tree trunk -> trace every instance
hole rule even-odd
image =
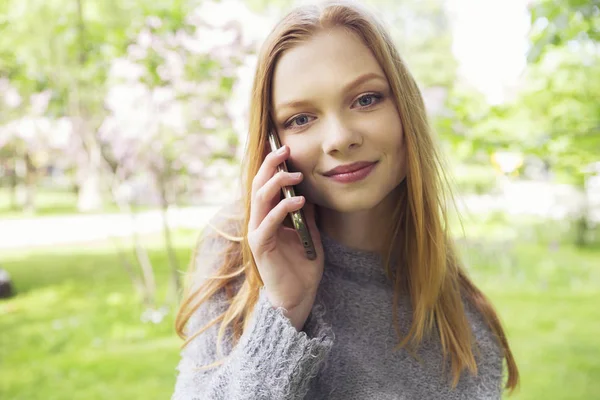
[[[37,179],[37,172],[35,167],[28,152],[25,156],[26,173],[25,178],[25,198],[24,211],[31,214],[35,213],[35,196]]]
[[[35,173],[34,168],[29,155],[26,151],[21,157],[15,159],[15,182],[14,195],[17,207],[17,208],[26,213],[33,213],[35,209],[34,199],[35,195]]]
[[[586,216],[582,216],[575,221],[576,227],[576,234],[575,243],[577,247],[585,247],[587,243],[588,225],[587,221]]]
[[[120,210],[129,214],[132,222],[132,239],[137,260],[142,271],[143,284],[144,290],[144,304],[148,307],[154,308],[156,304],[156,285],[154,272],[152,264],[146,251],[141,245],[136,227],[135,214],[130,203],[123,200],[118,194],[117,190],[119,171],[117,170],[113,176],[112,182],[110,187],[113,198]],[[108,169],[108,162],[105,163]]]
[[[18,190],[18,179],[16,169],[17,158],[13,158],[13,168],[10,174],[10,210],[17,210],[19,209],[17,188]]]
[[[132,236],[136,255],[141,268],[144,281],[144,285],[146,290],[146,299],[145,297],[146,306],[154,308],[156,304],[156,285],[153,267],[147,253],[140,243],[139,236],[135,227],[135,214],[131,212],[132,221],[134,225]]]
[[[119,246],[119,239],[113,238],[113,242],[117,251],[117,256],[124,268],[131,281],[135,291],[146,306],[152,300],[148,297],[148,293],[146,291],[144,283],[137,273],[127,257],[125,251]]]
[[[170,270],[170,282],[167,297],[168,304],[177,304],[179,296],[181,293],[181,283],[179,275],[179,265],[172,242],[170,229],[167,217],[168,205],[167,192],[164,177],[160,176],[160,172],[154,170],[160,193],[161,209],[161,215],[163,227],[163,232]]]
[[[101,157],[98,145],[94,139],[87,140],[88,156],[87,166],[83,167],[85,171],[79,183],[78,199],[77,206],[78,210],[82,212],[93,211],[99,210],[103,207],[100,186],[100,159]],[[82,130],[86,129],[81,122],[78,127]],[[85,135],[89,134],[83,133]]]
[[[77,131],[82,139],[87,155],[86,166],[79,166],[83,172],[80,177],[77,207],[80,212],[101,210],[102,204],[100,185],[100,176],[101,154],[98,142],[94,134],[87,123],[88,110],[82,98],[83,79],[79,74],[74,81],[75,85],[73,92],[73,104],[76,112],[73,114],[78,116],[76,126]],[[80,71],[84,71],[87,58],[87,51],[85,48],[85,23],[83,9],[83,0],[76,0],[77,5],[78,27],[78,62]]]
[[[588,243],[588,235],[590,226],[589,225],[588,220],[590,216],[590,204],[589,197],[587,192],[584,187],[583,194],[583,202],[581,212],[575,222],[575,235],[576,233],[575,242],[576,246],[581,247],[585,247]]]

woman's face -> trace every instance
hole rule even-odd
[[[276,65],[273,80],[273,114],[281,142],[288,145],[291,151],[288,163],[291,169],[302,172],[304,176],[303,182],[298,186],[300,192],[311,202],[340,212],[352,212],[368,210],[380,204],[406,176],[404,140],[400,117],[393,99],[390,87],[383,71],[370,51],[355,34],[337,28],[319,34],[307,42],[285,52]],[[325,174],[332,168],[360,161],[376,162],[367,176],[360,180],[348,183],[343,183]]]

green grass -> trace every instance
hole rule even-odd
[[[9,189],[0,187],[0,218],[26,218],[38,216],[54,216],[78,214],[80,213],[77,208],[77,196],[75,192],[65,189],[44,187],[37,190],[34,199],[34,203],[35,209],[32,213],[28,213],[17,207],[12,205],[11,196]],[[119,207],[108,198],[105,198],[101,209],[90,213],[92,214],[105,213],[116,213],[120,212]],[[157,207],[143,205],[133,205],[134,211],[141,211],[150,210]]]
[[[157,325],[140,322],[141,309],[133,296],[129,281],[108,243],[86,246],[71,246],[0,253],[0,263],[10,272],[18,290],[18,296],[0,303],[0,399],[165,399],[170,397],[175,382],[180,340],[173,333],[173,313]],[[522,384],[513,399],[600,399],[600,321],[598,309],[600,302],[600,248],[578,249],[563,243],[555,243],[557,233],[547,232],[535,225],[528,230],[523,226],[496,220],[489,220],[482,224],[469,223],[465,228],[467,239],[459,245],[473,279],[491,297],[507,328],[509,339],[520,369]],[[157,268],[157,282],[167,282],[166,256],[160,248],[160,238],[150,240],[151,258]],[[176,236],[178,256],[182,266],[187,264],[196,233],[181,230]],[[543,241],[533,240],[532,232],[542,237]],[[561,231],[556,225],[545,230]]]
[[[471,261],[470,272],[474,279],[494,303],[507,329],[508,336],[521,373],[521,387],[513,398],[518,399],[585,399],[600,398],[600,320],[598,312],[600,303],[600,249],[580,250],[567,245],[554,251],[543,245],[522,243],[512,246],[500,245],[495,250],[491,248],[468,251],[465,258]]]
[[[597,243],[584,249],[573,246],[574,232],[568,221],[549,221],[531,217],[507,217],[500,214],[493,214],[481,219],[466,218],[463,241],[458,242],[463,258],[473,279],[492,300],[505,326],[521,375],[521,387],[511,399],[585,399],[600,398],[600,247]],[[599,238],[598,229],[590,231],[590,237]]]
[[[71,214],[77,212],[77,196],[73,191],[46,188],[38,190],[34,198],[35,209],[35,215],[52,215]],[[0,188],[0,217],[12,217],[25,216],[21,210],[11,204],[11,194],[8,188]]]
[[[109,243],[90,246],[70,246],[58,248],[6,252],[0,255],[1,264],[10,272],[19,295],[0,304],[0,398],[13,400],[56,399],[168,399],[174,386],[180,341],[173,332],[173,312],[159,324],[140,323],[141,308],[137,303],[127,276],[115,257]],[[160,249],[159,238],[153,238],[150,256],[157,271],[157,283],[167,282],[167,257]],[[195,234],[191,232],[178,232],[176,236],[177,254],[182,269],[187,267]],[[162,295],[165,291],[165,284],[159,288]]]

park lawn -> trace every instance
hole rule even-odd
[[[169,398],[175,381],[180,340],[174,333],[174,317],[172,312],[160,324],[142,323],[140,317],[143,310],[136,302],[129,279],[114,254],[111,244],[82,245],[0,253],[0,263],[9,271],[19,293],[15,298],[0,303],[0,399],[24,399],[162,399]],[[160,246],[160,236],[148,239],[151,260],[155,266],[161,297],[164,297],[167,278],[167,258]],[[178,231],[175,237],[178,259],[182,268],[186,270],[196,234],[189,231]]]
[[[77,213],[77,197],[75,193],[66,189],[50,188],[41,188],[36,191],[34,199],[35,207],[36,205],[35,215],[41,216],[48,215],[72,214]],[[0,188],[0,216],[3,218],[9,217],[11,218],[16,217],[29,216],[18,210],[11,207],[11,196],[9,188]]]
[[[553,251],[541,246],[522,244],[503,255],[499,254],[470,267],[472,277],[491,299],[507,329],[507,333],[521,374],[521,386],[513,395],[504,398],[525,399],[600,399],[600,320],[599,316],[600,296],[600,249],[581,250],[568,246]]]
[[[51,216],[70,215],[81,214],[77,208],[77,195],[71,190],[59,188],[43,187],[37,189],[34,199],[35,209],[34,213],[26,213],[19,209],[13,208],[11,204],[11,197],[9,189],[0,187],[0,218],[25,218]],[[104,198],[102,208],[92,212],[88,212],[88,214],[108,213],[108,212],[115,213],[121,212],[116,204],[114,204],[110,198]],[[156,209],[156,207],[145,205],[132,205],[134,211],[143,211]]]
[[[174,335],[172,314],[157,325],[140,323],[141,309],[136,303],[127,277],[108,244],[96,244],[0,253],[0,262],[11,274],[19,292],[18,296],[0,303],[0,399],[15,399],[165,399],[170,397],[175,382],[180,340]],[[580,250],[568,245],[554,246],[500,242],[461,246],[465,259],[473,278],[493,301],[507,327],[508,334],[521,372],[522,386],[513,399],[600,399],[600,320],[597,313],[600,300],[600,249]],[[177,253],[183,269],[187,264],[196,233],[179,230],[176,235]],[[159,237],[150,240],[152,260],[156,266],[158,283],[167,282],[166,258],[161,250]]]

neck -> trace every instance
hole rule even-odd
[[[341,212],[324,207],[318,207],[318,217],[320,229],[322,230],[333,239],[346,246],[354,249],[381,253],[384,249],[384,241],[386,234],[391,228],[390,222],[393,211],[396,205],[397,197],[394,193],[390,193],[384,200],[371,209],[351,212]]]

